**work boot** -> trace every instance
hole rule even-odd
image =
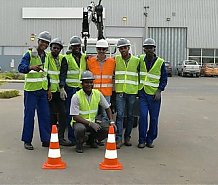
[[[145,148],[145,143],[139,143],[138,146],[138,148],[143,149],[141,148]]]
[[[42,147],[49,147],[50,143],[48,142],[42,142]]]
[[[24,148],[28,150],[34,150],[34,148],[32,144],[30,143],[24,143]]]
[[[154,145],[151,143],[146,143],[146,147],[150,148],[154,148]]]
[[[83,153],[83,147],[81,143],[77,143],[76,146],[76,152],[79,153]]]
[[[60,145],[63,146],[73,146],[73,143],[64,139],[60,139],[59,142]]]
[[[119,140],[116,144],[116,149],[120,149],[122,147],[123,143],[120,141]]]
[[[130,139],[129,137],[127,138],[125,138],[124,142],[125,146],[132,146],[132,142],[131,144]]]

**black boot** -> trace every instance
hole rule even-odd
[[[76,146],[76,152],[79,153],[83,153],[83,147],[81,143],[77,143]]]

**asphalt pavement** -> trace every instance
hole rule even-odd
[[[105,148],[101,147],[97,149],[92,149],[86,146],[84,154],[79,154],[75,152],[74,147],[61,147],[61,157],[67,164],[67,168],[63,170],[46,170],[42,169],[42,165],[47,160],[48,152],[48,148],[42,148],[39,138],[37,119],[36,120],[33,142],[35,150],[31,151],[25,150],[20,139],[22,130],[23,120],[23,95],[10,99],[0,99],[0,123],[1,127],[0,132],[0,184],[218,184],[218,133],[218,123],[217,119],[218,113],[218,78],[194,78],[172,77],[169,81],[166,91],[162,93],[162,104],[159,125],[159,138],[154,142],[155,146],[153,149],[146,148],[142,149],[137,149],[138,132],[137,128],[133,128],[132,139],[133,147],[128,147],[124,146],[118,151],[118,160],[123,166],[123,170],[101,171],[98,164],[104,160]],[[7,84],[0,86],[1,89],[17,89],[22,88],[23,84]]]

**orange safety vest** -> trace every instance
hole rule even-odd
[[[115,68],[115,60],[112,58],[106,58],[105,62],[103,63],[102,68],[96,57],[92,57],[88,59],[87,64],[88,69],[92,72],[95,78],[94,83],[94,89],[98,89],[104,96],[111,96],[112,94],[113,82],[112,80]]]

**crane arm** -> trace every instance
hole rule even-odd
[[[101,5],[101,1],[103,0],[99,0],[99,1],[98,5],[94,5],[96,4],[92,1],[90,5],[86,8],[83,9],[83,14],[82,31],[82,38],[84,38],[84,48],[86,52],[87,41],[87,37],[88,39],[90,36],[89,30],[89,26],[90,22],[92,22],[96,25],[98,33],[98,40],[103,39],[104,39],[103,32],[103,6]]]

